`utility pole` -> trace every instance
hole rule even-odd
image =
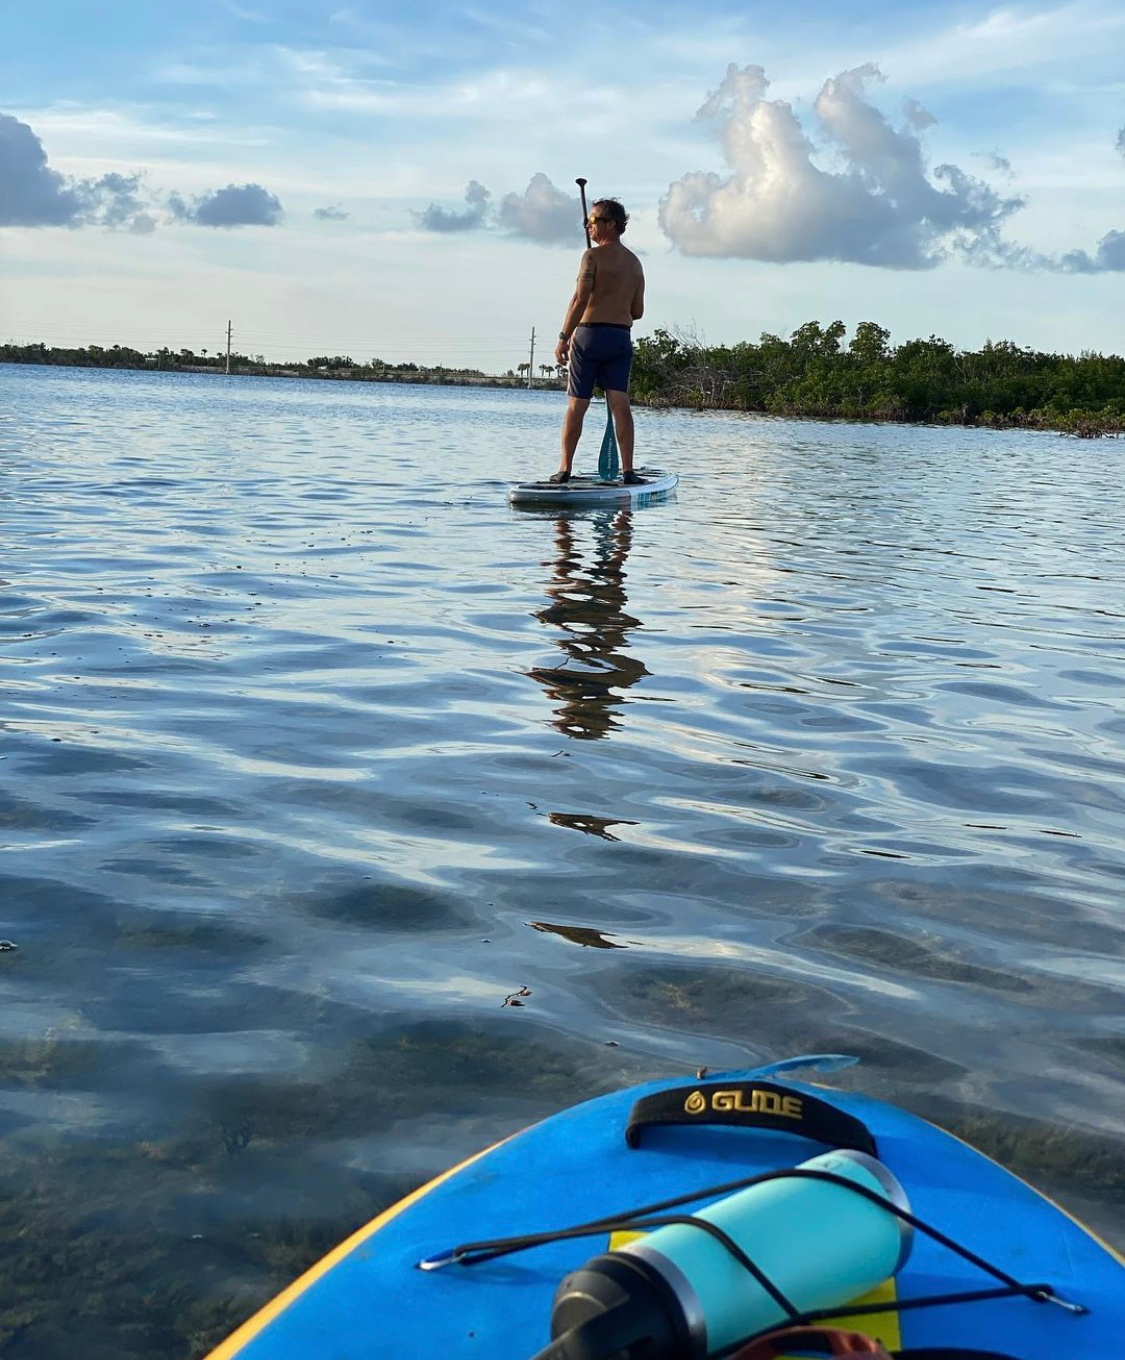
[[[225,371],[228,376],[230,373],[231,341],[231,335],[232,329],[231,322],[228,318],[226,341],[226,362]]]
[[[533,327],[531,331],[528,376],[527,388],[531,389],[533,385],[533,371],[535,344],[535,328]]]

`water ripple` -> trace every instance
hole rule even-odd
[[[1113,461],[1088,444],[1035,434],[829,425],[669,412],[640,414],[640,437],[683,473],[676,500],[635,512],[540,515],[508,508],[505,483],[552,460],[561,406],[554,394],[1,368],[4,544],[0,558],[0,933],[20,947],[0,955],[0,1141],[28,1188],[17,1210],[30,1235],[73,1237],[79,1291],[99,1292],[103,1225],[125,1278],[249,1306],[403,1184],[371,1168],[404,1167],[416,1178],[578,1095],[645,1075],[817,1050],[858,1052],[869,1088],[1004,1142],[1017,1120],[1037,1173],[1121,1243],[1125,1205],[1078,1167],[1050,1164],[1057,1136],[1119,1139],[1125,1060],[1122,1020],[1125,623],[1120,487]],[[312,1227],[271,1269],[253,1254],[254,1235],[296,1214]],[[40,1360],[74,1353],[31,1301],[31,1344]],[[138,1202],[177,1228],[137,1226]],[[178,1244],[195,1231],[204,1243],[189,1267]]]

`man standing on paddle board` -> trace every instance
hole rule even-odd
[[[644,273],[639,259],[620,242],[629,218],[622,205],[614,199],[599,199],[593,205],[586,224],[591,245],[583,254],[575,290],[568,308],[555,351],[556,363],[568,365],[568,404],[562,429],[562,466],[549,480],[556,483],[568,482],[584,420],[595,386],[603,388],[613,417],[626,485],[644,481],[633,472],[634,425],[627,388],[632,357],[631,325],[644,311]]]

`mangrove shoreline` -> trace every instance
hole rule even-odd
[[[782,417],[1050,430],[1085,438],[1120,435],[1125,429],[1125,357],[1087,352],[1074,356],[1032,351],[1008,341],[988,342],[978,351],[959,350],[936,335],[891,346],[888,330],[872,322],[860,322],[847,344],[845,324],[809,321],[786,339],[765,332],[758,342],[712,347],[688,334],[661,329],[636,341],[631,391],[639,406],[738,411]],[[162,349],[147,354],[125,346],[69,348],[0,344],[0,363],[128,369],[343,381],[382,382],[564,391],[565,371],[543,363],[537,377],[525,366],[492,376],[477,370],[381,361],[358,363],[348,355],[317,356],[299,363],[272,364],[257,356]]]

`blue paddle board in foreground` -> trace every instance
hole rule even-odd
[[[514,505],[541,507],[581,507],[605,505],[643,505],[665,497],[677,486],[677,474],[654,468],[642,467],[635,470],[643,480],[638,484],[627,485],[619,477],[606,481],[596,474],[573,474],[567,483],[557,484],[546,480],[517,484],[510,489],[509,500]]]
[[[559,1284],[590,1261],[661,1260],[654,1247],[671,1231],[695,1235],[674,1249],[701,1308],[692,1346],[676,1351],[676,1360],[711,1354],[743,1323],[728,1316],[724,1338],[706,1330],[740,1290],[759,1290],[746,1332],[770,1331],[769,1308],[792,1322],[727,1250],[697,1225],[662,1227],[629,1216],[681,1196],[696,1201],[673,1212],[719,1218],[740,1194],[755,1197],[756,1228],[744,1214],[739,1245],[779,1287],[831,1311],[831,1325],[877,1337],[890,1353],[985,1354],[992,1360],[1119,1360],[1125,1352],[1125,1259],[1023,1181],[938,1127],[873,1098],[794,1080],[788,1072],[820,1062],[829,1070],[850,1061],[829,1055],[689,1081],[660,1081],[594,1099],[551,1117],[445,1173],[355,1233],[217,1348],[209,1360],[360,1360],[447,1357],[530,1360],[550,1345],[553,1306]],[[897,1192],[851,1191],[836,1174],[810,1167],[846,1167],[845,1158],[876,1167]],[[518,1234],[543,1235],[505,1255],[479,1245]],[[704,1245],[723,1288],[709,1301]],[[850,1196],[828,1212],[812,1196]],[[776,1213],[764,1195],[795,1195]],[[578,1225],[588,1227],[585,1236],[550,1237]],[[576,1285],[571,1291],[581,1312],[586,1295]],[[743,1178],[775,1173],[746,1189]]]

